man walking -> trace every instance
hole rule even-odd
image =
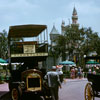
[[[45,79],[47,79],[49,88],[50,88],[50,92],[52,97],[52,100],[58,100],[59,99],[58,96],[59,86],[61,89],[61,85],[58,73],[56,71],[56,66],[52,66],[52,70],[46,73],[48,74],[45,75]]]

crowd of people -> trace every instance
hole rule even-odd
[[[52,99],[53,100],[59,100],[58,92],[59,90],[59,86],[61,89],[61,84],[63,81],[63,72],[61,68],[57,68],[56,66],[52,66],[52,68],[50,72],[49,70],[45,76],[45,79],[47,79],[49,88],[50,88],[50,92]],[[80,78],[78,79],[84,78],[84,74],[83,70],[80,66],[78,67],[72,66],[70,69],[70,78],[75,79],[76,78]],[[86,73],[90,73],[95,74],[100,73],[100,67],[96,66],[97,67],[94,66],[89,68],[88,67],[88,72]]]
[[[80,68],[82,67],[74,67],[72,66],[70,70],[70,78],[73,78],[71,79],[78,78],[80,79],[85,76],[82,75],[84,74],[83,69]]]
[[[88,71],[89,74],[100,74],[100,67],[98,66],[93,66],[89,68]]]
[[[85,74],[89,73],[90,74],[100,74],[100,67],[98,66],[91,66],[88,68],[88,72],[84,72],[82,68],[80,67],[71,67],[70,72],[70,78],[75,79],[76,78],[80,78],[78,79],[84,78]]]

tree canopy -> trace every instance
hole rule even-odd
[[[8,35],[6,31],[4,29],[1,33],[0,31],[0,58],[7,59],[8,59]],[[24,41],[23,38],[18,38],[16,39],[12,38],[11,41],[12,43],[10,44],[14,44],[15,41]]]
[[[55,40],[56,44],[57,45],[53,48],[57,48],[53,50],[55,50],[55,52],[59,53],[56,55],[60,55],[62,56],[62,60],[66,60],[66,57],[69,57],[68,61],[69,60],[73,60],[75,55],[77,57],[76,60],[78,59],[79,61],[81,57],[82,59],[84,55],[88,55],[93,52],[95,51],[98,54],[96,55],[100,55],[99,48],[100,50],[100,38],[97,32],[93,32],[93,30],[89,27],[90,28],[85,28],[83,27],[79,29],[78,27],[74,27],[68,26],[67,28],[66,26],[65,33],[64,35],[59,35],[57,39]]]
[[[4,29],[3,32],[0,32],[0,58],[2,58],[6,59],[8,56],[8,44],[7,33]]]

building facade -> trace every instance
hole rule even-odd
[[[72,17],[72,23],[70,23],[66,25],[65,26],[65,22],[66,21],[62,20],[61,27],[61,33],[59,33],[55,27],[55,25],[53,25],[53,27],[50,33],[51,47],[52,49],[56,44],[54,40],[60,35],[63,35],[63,37],[66,31],[67,31],[67,27],[75,27],[79,28],[78,19],[78,17],[77,12],[75,6],[73,9],[72,15],[71,19]],[[66,51],[66,60],[73,60],[74,62],[75,58],[72,54],[75,53],[77,52],[74,50],[73,53],[69,55],[69,53],[68,55],[69,51]],[[60,55],[58,60],[57,58],[57,62],[56,60],[57,63],[56,64],[58,64],[58,62],[62,61],[62,59]],[[67,44],[66,47],[67,49]]]
[[[67,25],[65,25],[65,21],[63,19],[61,26],[61,34],[64,35],[66,31],[66,28],[69,27],[79,27],[78,21],[78,17],[76,8],[74,6],[72,14],[72,23],[68,22],[70,23]]]

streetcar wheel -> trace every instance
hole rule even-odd
[[[93,90],[92,87],[91,83],[87,83],[85,87],[85,100],[94,100]]]
[[[21,96],[21,88],[19,87],[14,87],[13,89],[12,87],[11,94],[12,100],[20,100]]]

